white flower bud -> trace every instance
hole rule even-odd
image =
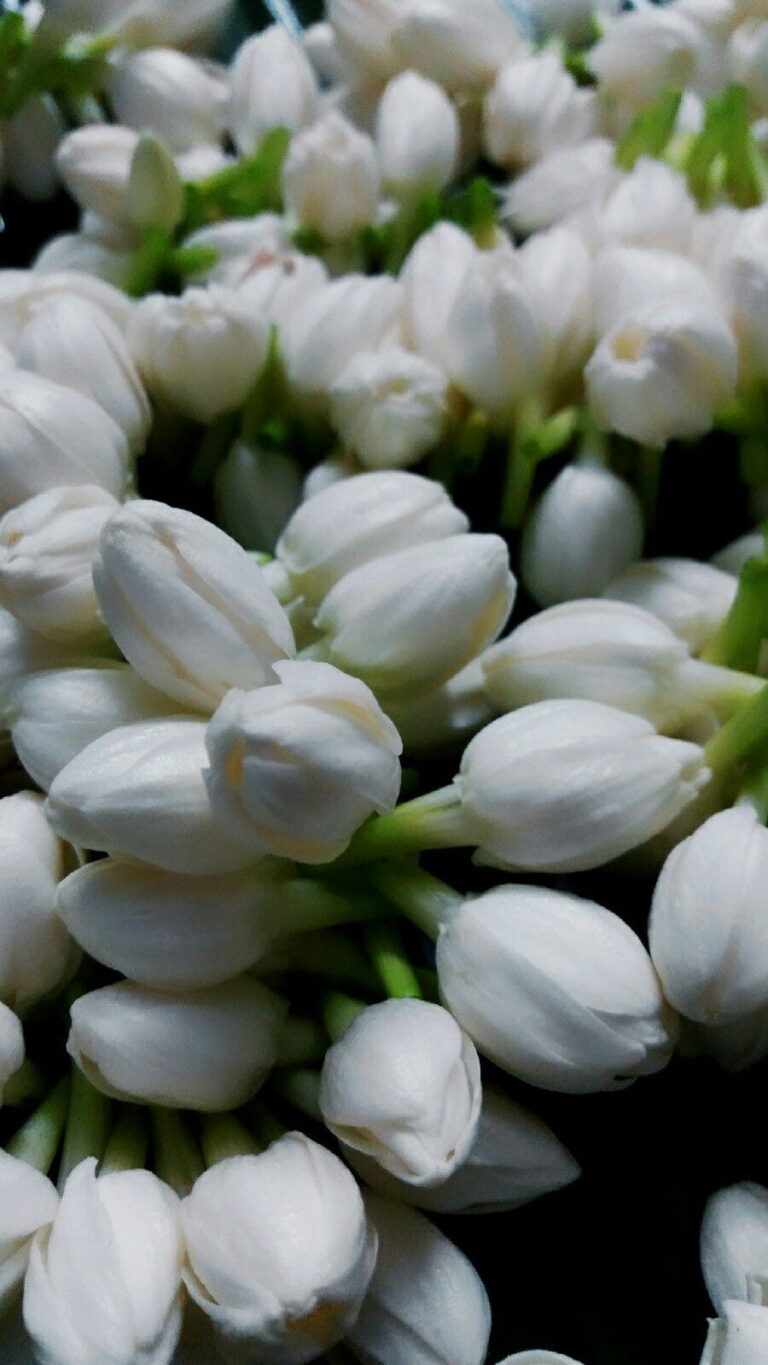
[[[593,133],[595,102],[593,93],[579,88],[555,52],[546,50],[504,65],[499,71],[495,83],[484,102],[484,146],[491,160],[508,169],[524,167],[548,154],[584,141]]]
[[[162,870],[123,859],[101,859],[76,870],[58,886],[57,911],[76,939],[92,957],[143,986],[167,991],[192,990],[224,982],[257,963],[278,935],[291,929],[291,902],[284,865],[269,862],[245,872],[196,877]]]
[[[651,952],[668,998],[684,1016],[702,1023],[719,1025],[768,1007],[766,968],[768,948],[764,932],[764,886],[768,868],[768,833],[750,807],[742,806],[715,814],[670,853],[656,885],[649,931]]]
[[[762,1365],[768,1350],[768,1311],[761,1306],[730,1300],[723,1304],[723,1318],[711,1321],[700,1365]]]
[[[343,1144],[376,1159],[381,1166],[413,1187],[427,1187],[441,1183],[465,1160],[476,1136],[482,1095],[479,1060],[474,1046],[445,1009],[421,1000],[391,999],[365,1009],[327,1053],[322,1070],[319,1101],[325,1123]]]
[[[460,135],[459,120],[455,106],[440,86],[411,70],[396,77],[389,82],[379,103],[376,118],[376,140],[384,183],[396,195],[442,191],[455,176],[458,164]]]
[[[554,34],[562,38],[569,44],[580,45],[587,43],[592,37],[592,16],[617,13],[621,7],[621,0],[576,0],[528,0],[528,9],[532,12],[538,30],[548,36]],[[512,1356],[511,1360],[521,1360],[525,1357]]]
[[[486,692],[499,709],[510,710],[550,698],[580,698],[602,702],[645,717],[658,729],[672,728],[686,711],[685,675],[680,672],[689,655],[686,646],[665,624],[645,610],[624,603],[585,599],[554,606],[527,619],[483,656]]]
[[[301,501],[302,487],[302,471],[296,460],[286,452],[254,446],[238,441],[232,447],[216,474],[214,486],[218,524],[243,547],[273,553],[282,532]]]
[[[259,854],[229,832],[211,810],[203,775],[207,762],[204,722],[190,719],[160,720],[133,723],[111,731],[86,746],[53,780],[45,810],[54,829],[78,845],[111,853],[122,853],[165,869],[194,875],[230,871],[248,866]]]
[[[346,1341],[356,1356],[367,1365],[484,1365],[491,1323],[490,1307],[484,1286],[470,1262],[454,1244],[422,1216],[398,1204],[370,1196],[366,1200],[367,1215],[378,1236],[378,1256],[368,1295]]]
[[[440,222],[418,239],[405,261],[401,275],[403,290],[403,326],[406,340],[418,353],[445,370],[448,366],[449,351],[446,338],[448,321],[463,283],[467,268],[478,258],[478,249],[469,234],[451,223]]]
[[[178,1196],[152,1173],[141,1169],[116,1172],[97,1177],[97,1160],[91,1156],[80,1163],[67,1179],[49,1234],[38,1234],[32,1246],[24,1291],[24,1322],[42,1358],[60,1365],[74,1360],[80,1365],[101,1365],[107,1358],[116,1365],[130,1365],[140,1359],[150,1365],[170,1365],[181,1328],[181,1272],[184,1254]]]
[[[0,800],[0,856],[3,868],[3,879],[0,888],[0,999],[15,1011],[23,1013],[38,1000],[62,985],[75,967],[78,955],[55,909],[57,884],[64,871],[64,850],[45,819],[42,798],[30,792],[21,792]]]
[[[177,714],[178,704],[146,684],[127,664],[91,662],[88,666],[47,667],[22,681],[13,690],[7,707],[14,747],[22,764],[41,788],[47,791],[60,771],[93,741],[119,727],[139,721]]]
[[[374,811],[387,812],[395,806],[400,784],[400,737],[365,684],[324,663],[289,661],[274,665],[280,683],[246,692],[234,689],[227,694],[209,724],[206,740],[211,766],[205,777],[212,806],[222,824],[257,849],[309,863],[329,862],[341,854],[356,830]]]
[[[225,1111],[239,1107],[255,1094],[276,1062],[278,1040],[287,1012],[287,1003],[248,976],[242,976],[204,990],[168,993],[149,989],[125,980],[79,997],[71,1007],[71,1028],[66,1049],[93,1085],[114,1098],[210,1112]]]
[[[682,174],[652,157],[640,157],[631,172],[625,175],[601,205],[592,207],[596,220],[594,226],[599,240],[646,248],[690,253],[694,227],[698,216],[697,205]]]
[[[671,1019],[649,956],[637,936],[620,918],[591,901],[540,887],[505,885],[463,903],[442,928],[437,947],[437,965],[442,999],[482,1052],[502,1068],[532,1084],[547,1089],[578,1094],[623,1088],[638,1076],[654,1073],[666,1065],[674,1048]]]
[[[503,209],[503,216],[521,233],[526,234],[549,227],[576,214],[593,203],[598,204],[620,179],[621,173],[615,163],[615,145],[608,138],[590,138],[574,147],[567,147],[553,151],[525,171],[511,184]]]
[[[464,812],[483,861],[495,866],[534,871],[576,871],[594,868],[645,842],[679,815],[710,779],[700,746],[659,736],[647,720],[593,701],[554,700],[537,703],[495,720],[470,742],[463,756],[458,782]]]
[[[299,42],[282,25],[274,24],[242,43],[235,53],[230,72],[230,108],[229,121],[235,144],[242,155],[247,156],[255,151],[264,137],[272,130],[282,128],[295,132],[313,121],[318,110],[319,100],[318,84],[311,65]]]
[[[752,103],[761,114],[768,115],[768,21],[753,21],[738,25],[732,34],[728,45],[727,60],[733,80],[747,87]]]
[[[183,244],[185,248],[209,247],[216,253],[217,261],[206,270],[191,276],[193,283],[217,283],[236,287],[245,276],[249,264],[258,269],[301,255],[292,246],[290,236],[282,216],[271,213],[262,213],[250,218],[227,219],[198,229],[185,238]]]
[[[336,482],[318,492],[300,506],[288,524],[278,544],[276,554],[292,578],[296,593],[318,603],[339,580],[356,568],[403,549],[453,537],[468,530],[468,519],[452,502],[447,492],[437,482],[410,473],[381,471]]]
[[[135,305],[121,290],[108,282],[78,268],[57,267],[49,270],[0,270],[0,340],[14,351],[17,347],[24,327],[42,305],[62,296],[73,296],[102,309],[121,332],[125,331]],[[109,234],[109,241],[128,250],[133,244],[119,231],[113,236]],[[105,226],[98,220],[92,231],[100,235]]]
[[[666,8],[657,9],[647,6],[630,14],[617,17],[589,53],[588,62],[602,90],[626,104],[639,107],[652,102],[664,89],[688,86],[694,74],[698,55],[703,42],[703,33],[690,18]]]
[[[580,1365],[573,1358],[545,1350],[535,1349],[514,1354],[504,1358],[498,1365]]]
[[[58,106],[49,94],[30,94],[14,117],[3,122],[2,147],[7,178],[20,195],[34,202],[42,202],[51,199],[60,187],[56,167],[56,153],[61,139],[66,131],[66,125]]]
[[[10,510],[0,521],[0,599],[28,628],[57,641],[83,642],[104,636],[104,626],[99,615],[92,574],[92,562],[104,524],[119,506],[118,501],[103,489],[91,484],[50,488]]]
[[[62,34],[106,32],[122,39],[127,46],[150,47],[159,44],[183,47],[202,43],[209,44],[232,6],[232,0],[49,0],[46,4],[46,22],[50,22],[54,31]]]
[[[113,419],[125,434],[133,450],[137,451],[144,445],[151,421],[149,403],[124,340],[115,324],[101,308],[73,295],[41,299],[21,333],[16,350],[17,363],[25,369],[77,391],[96,401]]]
[[[448,381],[440,370],[428,361],[399,348],[389,347],[376,351],[362,351],[355,356],[340,374],[330,391],[330,413],[332,422],[348,452],[354,454],[365,468],[402,468],[416,463],[440,441],[448,419]]]
[[[181,152],[200,144],[219,141],[223,127],[226,101],[226,83],[205,64],[169,47],[157,47],[138,52],[120,52],[113,58],[107,73],[106,90],[117,123],[141,132],[150,131],[163,140],[170,149]]]
[[[0,607],[0,743],[2,743],[2,729],[7,725],[9,701],[15,690],[29,675],[44,669],[57,668],[71,665],[71,646],[58,644],[25,628],[14,615]]]
[[[24,1036],[22,1026],[16,1014],[4,1004],[0,1002],[0,1105],[2,1104],[3,1092],[7,1083],[23,1064],[25,1057]]]
[[[604,249],[597,256],[594,268],[594,299],[595,321],[598,333],[603,334],[622,321],[652,304],[675,302],[682,306],[705,303],[714,310],[718,306],[716,292],[702,269],[689,259],[675,252],[635,246],[620,245]]]
[[[124,434],[113,420],[96,402],[75,390],[20,370],[0,371],[0,512],[4,512],[36,494],[61,485],[97,484],[119,499],[123,494],[127,479],[127,443]]]
[[[389,276],[366,277],[350,274],[332,281],[312,294],[305,305],[287,318],[281,340],[290,381],[299,394],[308,398],[323,398],[343,368],[360,349],[375,349],[393,328],[401,302],[401,292],[398,283]]]
[[[326,10],[344,65],[350,67],[354,75],[362,78],[363,83],[369,83],[372,77],[376,82],[387,78],[404,66],[392,43],[393,29],[401,16],[404,6],[403,0],[327,0]]]
[[[0,1148],[0,1289],[0,1303],[4,1309],[15,1300],[26,1270],[34,1235],[53,1221],[59,1202],[58,1195],[50,1179],[24,1160],[14,1157]]]
[[[536,504],[524,527],[520,554],[521,576],[529,592],[540,605],[547,606],[564,601],[598,595],[612,578],[641,555],[643,540],[643,520],[638,498],[626,483],[608,470],[592,462],[581,461],[567,466],[553,481]]]
[[[485,1088],[476,1136],[469,1153],[454,1172],[437,1186],[419,1187],[397,1178],[371,1158],[348,1148],[344,1154],[358,1173],[378,1194],[440,1214],[478,1214],[511,1210],[563,1187],[580,1177],[580,1167],[542,1120],[501,1093]]]
[[[379,170],[375,147],[371,139],[334,111],[330,111],[293,139],[284,163],[282,181],[286,210],[302,228],[315,230],[326,242],[343,241],[374,221],[378,207],[379,189]]]
[[[737,587],[737,579],[734,573],[691,559],[669,557],[637,562],[613,579],[604,590],[604,597],[637,605],[666,623],[689,647],[695,655],[706,646],[719,628],[733,603]],[[762,536],[757,550],[762,549]]]
[[[763,1304],[768,1294],[768,1191],[757,1183],[745,1182],[719,1190],[707,1202],[702,1221],[700,1250],[703,1274],[711,1300],[718,1314],[724,1314],[728,1299]]]
[[[253,559],[222,531],[192,513],[150,501],[134,501],[113,516],[104,529],[93,572],[99,600],[107,625],[126,657],[144,679],[190,708],[212,711],[231,687],[256,687],[273,678],[272,665],[295,651],[290,625]]]
[[[412,0],[405,7],[394,32],[394,45],[401,58],[416,69],[448,89],[457,90],[485,86],[491,82],[500,66],[507,61],[525,54],[527,46],[520,29],[506,6],[497,0],[474,0],[470,8],[460,0]]]
[[[734,336],[720,315],[704,306],[674,302],[652,305],[617,324],[600,343],[585,369],[587,392],[596,419],[600,426],[653,447],[663,447],[672,438],[701,436],[711,428],[714,413],[733,396],[737,374],[737,354]]]
[[[536,393],[541,384],[541,373],[547,361],[546,338],[539,316],[523,285],[514,255],[505,247],[479,256],[468,266],[447,323],[448,364],[450,376],[475,404],[498,425],[507,426],[521,401]]]
[[[147,132],[140,136],[131,160],[130,174],[126,194],[126,215],[131,225],[141,231],[158,228],[171,234],[183,217],[185,200],[184,188],[180,169],[167,147],[152,134]]]
[[[748,559],[763,553],[765,546],[765,538],[762,530],[756,530],[740,537],[733,541],[712,557],[711,563],[720,570],[732,575],[737,575]]]
[[[90,124],[67,133],[60,143],[56,159],[59,174],[65,186],[83,209],[89,209],[108,219],[123,219],[126,214],[126,194],[133,155],[139,140],[138,131],[113,124]]]
[[[229,1158],[215,1165],[199,1178],[181,1208],[190,1266],[186,1281],[191,1296],[212,1321],[225,1354],[282,1365],[303,1365],[345,1336],[355,1320],[370,1280],[376,1256],[376,1234],[368,1227],[361,1195],[351,1174],[333,1153],[298,1133],[288,1133],[261,1155]]]
[[[139,369],[151,393],[163,403],[200,422],[209,423],[223,413],[241,407],[257,377],[266,355],[269,331],[265,320],[254,314],[235,291],[216,285],[205,289],[189,288],[179,299],[155,294],[143,299],[132,320],[128,341]]]
[[[583,367],[595,343],[594,309],[595,271],[591,256],[581,235],[565,226],[534,234],[517,253],[516,260],[525,291],[546,341],[547,367],[538,384],[545,378],[548,398],[553,407],[572,401],[574,392],[581,395]]]
[[[768,337],[764,315],[768,293],[768,247],[764,240],[751,241],[747,238],[733,248],[723,264],[721,282],[730,321],[738,342],[741,379],[748,383],[764,379],[768,373],[767,345]]]
[[[323,637],[318,647],[335,665],[364,679],[377,692],[394,693],[435,686],[453,676],[500,633],[513,606],[516,583],[510,571],[507,547],[499,536],[468,534],[402,550],[352,570],[339,581],[324,600],[314,621]]]

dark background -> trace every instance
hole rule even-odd
[[[584,1177],[572,1187],[511,1214],[438,1220],[448,1235],[466,1251],[485,1280],[495,1313],[489,1361],[534,1345],[561,1351],[588,1365],[697,1365],[711,1309],[701,1280],[698,1259],[698,1231],[704,1202],[710,1193],[724,1184],[747,1179],[768,1183],[768,1149],[763,1105],[768,1063],[740,1076],[726,1077],[709,1064],[675,1061],[667,1070],[620,1093],[582,1098],[547,1094],[502,1078],[508,1091],[546,1119],[584,1167]],[[706,556],[751,525],[732,447],[724,438],[712,438],[694,450],[671,450],[666,459],[658,525],[648,552]],[[29,206],[8,193],[0,202],[5,229],[0,238],[0,264],[26,266],[39,246],[57,232],[75,228],[77,214],[64,196],[48,205]],[[562,879],[562,886],[592,897],[620,914],[644,935],[651,883],[594,875]],[[477,530],[496,525],[497,489],[480,479],[454,491],[470,512]],[[225,46],[230,47],[267,19],[260,0],[243,0]],[[458,885],[468,886],[466,860],[441,859],[435,867]],[[294,6],[306,22],[319,16],[321,3],[297,0]]]

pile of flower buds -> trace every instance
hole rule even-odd
[[[270,1365],[485,1365],[492,1306],[471,1261],[428,1216],[510,1211],[575,1182],[580,1165],[553,1130],[517,1098],[521,1085],[573,1097],[620,1090],[665,1068],[676,1052],[737,1073],[768,1057],[768,544],[755,524],[768,509],[768,15],[766,0],[601,0],[327,0],[321,20],[303,29],[289,0],[269,0],[272,25],[227,47],[232,0],[26,0],[0,16],[0,140],[9,214],[45,215],[53,198],[73,229],[50,237],[31,264],[0,270],[0,1303],[8,1312],[0,1357],[11,1365],[212,1365],[215,1360]],[[702,1269],[714,1310],[701,1365],[764,1365],[768,1357],[768,1191],[750,1180],[712,1193],[702,1224]],[[686,537],[659,537],[666,488],[716,447],[727,517]],[[647,879],[649,916],[644,937],[581,876],[607,867],[613,888]],[[578,1365],[548,1350],[526,1349],[502,1365]]]

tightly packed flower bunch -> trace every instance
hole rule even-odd
[[[760,0],[675,0],[667,5],[558,0],[334,0],[306,30],[286,0],[269,4],[274,22],[224,54],[230,0],[32,0],[0,18],[0,135],[10,211],[55,199],[69,221],[25,267],[0,270],[0,1092],[0,1304],[26,1333],[0,1357],[56,1365],[360,1362],[364,1365],[482,1365],[510,1348],[491,1339],[491,1304],[476,1269],[448,1235],[457,1214],[500,1214],[570,1187],[581,1165],[536,1109],[536,1093],[593,1097],[644,1082],[673,1060],[740,1073],[768,1057],[768,690],[768,547],[756,523],[768,506],[765,438],[768,349],[768,6]],[[713,1312],[701,1365],[764,1365],[768,1357],[768,1190],[748,1177],[707,1194],[700,1257]],[[702,560],[675,543],[652,556],[666,485],[716,441],[738,509]],[[505,1365],[577,1365],[538,1346],[507,1357]],[[639,883],[649,889],[641,924],[624,909]]]

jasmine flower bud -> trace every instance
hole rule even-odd
[[[244,157],[254,153],[265,136],[274,129],[283,128],[295,132],[313,121],[318,110],[319,94],[317,81],[309,61],[300,44],[282,25],[274,24],[244,41],[236,51],[230,70],[230,127],[238,149]]]

